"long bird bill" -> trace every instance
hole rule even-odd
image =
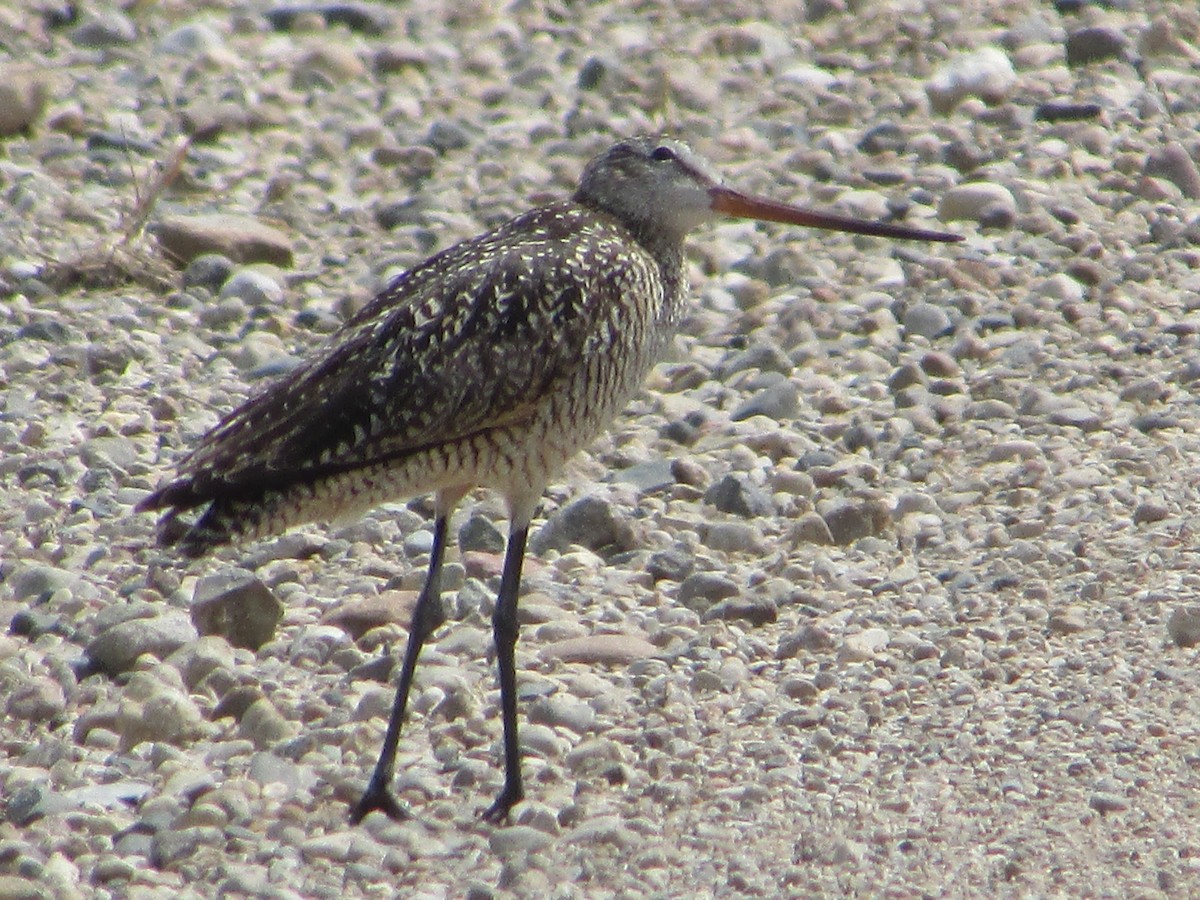
[[[956,243],[964,238],[960,235],[881,222],[874,222],[833,214],[814,211],[768,199],[745,194],[720,184],[709,189],[712,210],[734,217],[759,220],[888,238]]]

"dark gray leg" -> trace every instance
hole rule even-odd
[[[528,530],[528,523],[518,526],[514,525],[510,532],[501,583],[494,614],[493,626],[497,657],[501,698],[505,757],[505,777],[503,789],[495,801],[482,815],[485,820],[496,823],[503,821],[513,806],[522,800],[523,794],[518,737],[516,683],[514,652],[518,634],[517,606],[523,560]]]
[[[428,574],[414,610],[409,636],[393,707],[380,755],[367,789],[351,811],[350,822],[357,825],[370,811],[379,810],[397,821],[407,816],[391,794],[389,787],[393,777],[396,752],[413,676],[422,646],[433,630],[443,623],[445,616],[441,601],[440,579],[450,512],[438,514],[435,524],[433,544]]]

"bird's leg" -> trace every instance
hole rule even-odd
[[[522,567],[528,531],[528,516],[523,521],[515,520],[510,530],[501,582],[493,619],[493,627],[497,658],[501,699],[505,758],[505,779],[501,792],[493,803],[482,815],[485,820],[495,823],[503,821],[513,806],[522,800],[523,795],[518,738],[516,682],[514,653],[519,629],[517,614],[517,605]]]
[[[397,821],[407,815],[391,794],[390,790],[399,738],[418,657],[426,638],[446,619],[441,600],[441,571],[449,520],[454,506],[461,494],[452,498],[439,493],[430,562],[427,576],[413,613],[407,644],[393,706],[380,755],[367,788],[351,812],[350,822],[357,825],[370,811],[379,810]]]

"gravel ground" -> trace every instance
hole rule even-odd
[[[1200,16],[1192,2],[1121,4],[754,2],[519,3],[495,16],[464,2],[284,7],[247,0],[128,6],[21,3],[0,8],[0,625],[0,897],[253,897],[1196,896],[1200,891],[1200,581],[1190,524],[1200,512],[1200,247]],[[518,658],[528,799],[501,829],[477,819],[499,786],[499,725],[488,621],[500,560],[501,504],[480,492],[458,514],[462,539],[444,576],[452,619],[425,655],[399,757],[398,792],[414,817],[347,826],[347,808],[367,781],[390,703],[389,674],[431,543],[429,507],[419,501],[185,563],[153,546],[153,520],[131,509],[219,415],[306,353],[403,266],[571,187],[585,160],[617,136],[658,128],[685,138],[746,190],[965,234],[949,249],[735,222],[702,230],[689,244],[695,304],[673,351],[609,433],[576,461],[547,495],[527,568]]]

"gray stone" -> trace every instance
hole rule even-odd
[[[671,549],[657,552],[651,555],[646,565],[646,570],[656,582],[660,580],[681,581],[693,571],[695,564],[694,556],[689,552],[679,549]]]
[[[770,497],[760,488],[752,483],[747,476],[741,473],[733,473],[726,476],[714,484],[705,492],[704,501],[714,506],[720,511],[748,518],[770,516],[774,514],[774,505]]]
[[[740,590],[736,583],[723,575],[710,572],[697,572],[687,577],[680,585],[677,596],[678,603],[701,614],[720,601],[738,594]]]
[[[777,659],[791,659],[803,652],[822,653],[827,652],[834,647],[834,640],[831,634],[821,626],[815,625],[807,625],[796,631],[786,636],[780,641],[775,654]]]
[[[505,538],[502,532],[486,517],[475,513],[470,516],[459,529],[457,537],[458,546],[461,552],[476,551],[495,553],[503,552],[505,546]]]
[[[622,552],[634,549],[637,543],[631,526],[610,502],[600,497],[590,495],[581,498],[556,511],[530,541],[530,549],[538,556],[552,549],[562,552],[574,544],[596,551]]]
[[[101,14],[90,15],[71,32],[71,39],[77,46],[100,49],[134,43],[137,38],[137,30],[131,19],[125,14],[114,8],[108,8]]]
[[[51,566],[36,564],[19,569],[9,580],[8,585],[14,600],[23,603],[45,597],[57,590],[72,588],[79,580],[79,574]]]
[[[222,286],[219,295],[220,299],[236,298],[251,307],[262,306],[278,308],[284,300],[284,290],[277,280],[266,273],[255,269],[244,269],[233,274]]]
[[[765,388],[740,405],[730,415],[731,421],[741,421],[757,415],[761,415],[779,421],[794,418],[800,411],[800,388],[790,380],[784,380]]]
[[[527,706],[526,714],[529,722],[555,727],[562,727],[581,735],[587,733],[595,723],[595,711],[586,703],[571,697],[557,695],[540,698]]]
[[[708,609],[703,615],[703,621],[723,620],[728,621],[745,621],[756,626],[760,626],[773,623],[778,619],[778,607],[770,597],[756,595],[754,596],[737,596],[726,598]]]
[[[116,675],[129,670],[143,653],[163,660],[179,648],[197,637],[196,629],[185,614],[170,609],[155,618],[138,618],[122,622],[102,631],[88,645],[85,652],[94,667],[110,675]]]
[[[220,573],[203,578],[197,583],[190,609],[192,620],[200,633],[206,635],[220,635],[235,647],[257,650],[274,637],[276,628],[284,612],[284,605],[261,580],[244,572],[233,571]]]
[[[730,553],[762,554],[767,549],[762,532],[755,524],[744,522],[715,522],[700,526],[701,541],[710,549]]]
[[[224,637],[217,635],[206,635],[181,647],[170,655],[166,660],[170,665],[174,666],[189,689],[193,689],[216,669],[232,669],[234,665],[233,648]]]
[[[1069,33],[1066,38],[1065,51],[1068,66],[1085,65],[1106,60],[1123,58],[1129,49],[1129,41],[1119,30],[1105,26],[1091,26],[1078,29]]]
[[[233,272],[235,265],[228,257],[217,253],[206,253],[193,258],[183,272],[182,281],[184,288],[203,287],[216,295]]]
[[[1180,647],[1189,648],[1200,645],[1200,605],[1177,606],[1168,618],[1167,629],[1171,641]]]
[[[948,331],[952,324],[952,320],[946,311],[939,306],[925,302],[917,302],[908,307],[903,316],[903,326],[906,334],[911,335],[915,334],[929,338],[933,338]],[[893,386],[890,380],[888,386]]]
[[[27,132],[41,117],[50,95],[50,83],[44,72],[31,67],[6,65],[0,68],[0,139]]]
[[[1184,146],[1176,141],[1168,141],[1147,156],[1144,170],[1145,174],[1166,179],[1176,185],[1186,198],[1193,199],[1200,198],[1200,172],[1195,161]]]
[[[880,533],[886,526],[890,517],[887,508],[879,501],[847,501],[835,501],[826,508],[821,510],[821,515],[825,522],[834,543],[840,545],[847,545],[861,538]]]
[[[991,103],[997,103],[1007,98],[1017,85],[1017,76],[1011,61],[1003,51],[995,47],[985,47],[979,50],[954,57],[941,67],[926,84],[926,91],[932,107],[939,113],[949,113],[963,100],[970,96],[977,96]]]
[[[939,201],[938,217],[947,222],[958,220],[974,221],[983,224],[986,218],[989,225],[1000,224],[994,221],[998,218],[1011,224],[1015,219],[1017,208],[1015,198],[1007,188],[999,184],[988,182],[970,182],[953,187],[944,193]]]
[[[261,697],[246,708],[241,717],[238,728],[238,735],[251,741],[257,750],[266,750],[279,743],[295,736],[299,730],[297,725],[285,719],[271,701],[265,697]]]

